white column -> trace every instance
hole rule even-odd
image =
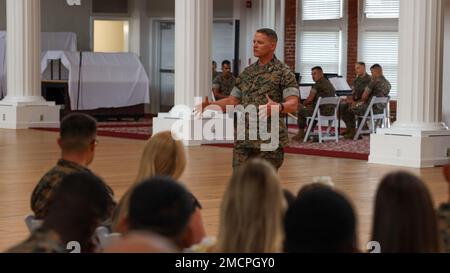
[[[176,0],[175,3],[175,105],[182,105],[193,106],[194,102],[192,98],[210,96],[212,85],[211,77],[212,47],[213,2],[209,0]]]
[[[59,108],[53,103],[46,102],[41,96],[41,75],[40,71],[41,51],[41,31],[40,8],[40,0],[7,0],[7,87],[8,93],[4,100],[0,101],[0,128],[9,128],[13,129],[46,126],[59,126]]]
[[[447,150],[450,146],[450,132],[442,120],[443,44],[443,12],[444,2],[440,0],[400,0],[400,19],[399,78],[398,121],[389,129],[380,130],[371,137],[371,148],[370,163],[376,163],[415,167],[430,167],[447,163]]]

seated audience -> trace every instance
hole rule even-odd
[[[343,118],[344,122],[345,122],[348,129],[346,133],[345,138],[349,139],[353,139],[356,133],[356,126],[355,115],[364,116],[367,109],[373,97],[387,97],[389,94],[391,89],[391,85],[388,80],[384,76],[382,67],[378,64],[376,64],[371,67],[372,78],[371,81],[363,93],[362,97],[358,102],[354,101],[348,109],[347,114]],[[380,114],[384,112],[385,106],[378,104],[374,106],[374,114]]]
[[[141,182],[148,178],[156,176],[168,176],[178,181],[185,169],[186,165],[186,157],[184,147],[181,141],[174,140],[170,131],[166,131],[155,135],[150,139],[145,147],[141,158],[139,170],[135,183],[125,194],[121,199],[114,213],[113,222],[113,232],[124,233],[127,229],[125,220],[128,218],[129,201],[130,195],[134,188]],[[201,206],[197,200],[196,202],[198,205],[191,220],[190,225],[194,231],[194,242],[199,244],[206,234],[204,228],[201,213]]]
[[[340,106],[340,114],[344,120],[351,121],[354,117],[355,114],[352,108],[354,108],[362,99],[364,92],[369,85],[371,81],[371,77],[367,74],[366,69],[366,64],[362,62],[355,63],[355,69],[356,77],[352,85],[352,96],[347,97],[347,101]],[[355,123],[350,123],[352,124],[347,124],[347,129],[344,136],[350,133],[354,135],[353,131],[355,130]]]
[[[418,178],[410,174],[402,172],[396,172],[386,176],[379,186],[376,196],[374,216],[373,221],[372,240],[380,243],[382,253],[430,253],[439,252],[439,245],[436,213],[434,207],[432,198],[425,184]]]
[[[138,232],[136,233],[129,234],[119,239],[112,244],[106,247],[103,253],[172,253],[176,252],[176,248],[166,239],[158,235],[150,233],[142,233]]]
[[[214,79],[213,84],[213,92],[216,100],[220,100],[229,97],[235,85],[236,80],[234,76],[231,72],[231,62],[227,60],[226,60],[222,62],[222,73],[221,73]]]
[[[445,179],[448,184],[448,201],[440,206],[437,213],[438,214],[439,224],[439,230],[440,236],[442,240],[443,251],[447,252],[445,253],[450,253],[450,161],[449,164],[445,166],[444,166],[443,170]]]
[[[337,192],[327,185],[317,183],[306,186],[301,189],[295,202],[289,209],[285,218],[285,230],[286,234],[285,243],[285,251],[288,253],[350,253],[357,252],[356,217],[352,206],[345,196]]]
[[[35,231],[27,240],[12,248],[7,252],[14,253],[64,253],[68,252],[67,245],[70,242],[78,242],[82,253],[87,253],[94,252],[97,247],[92,239],[96,228],[106,219],[110,216],[109,211],[112,202],[109,191],[105,188],[104,183],[101,179],[85,172],[83,173],[75,173],[65,176],[54,191],[52,202],[49,206],[42,227]]]
[[[271,164],[261,159],[252,159],[238,169],[234,172],[229,185],[222,201],[219,231],[217,244],[214,251],[222,253],[277,253],[282,252],[282,245],[284,237],[283,230],[283,220],[286,207],[286,203],[276,171]]]
[[[154,177],[143,182],[136,186],[130,196],[129,211],[127,220],[128,232],[151,232],[162,236],[170,240],[180,250],[190,247],[195,244],[194,237],[195,232],[189,224],[195,212],[197,206],[196,201],[190,193],[179,183],[167,177]]]
[[[309,97],[306,100],[300,107],[298,114],[298,123],[299,131],[298,135],[294,137],[294,140],[299,141],[303,141],[305,136],[305,130],[307,126],[307,118],[312,116],[314,112],[315,108],[320,97],[324,98],[329,97],[335,97],[336,93],[335,89],[328,79],[324,77],[323,69],[319,66],[312,68],[312,77],[315,83],[311,90]],[[326,105],[321,107],[321,114],[325,116],[334,115],[334,107],[332,106]]]
[[[44,219],[47,215],[49,207],[52,201],[52,195],[55,189],[65,176],[77,172],[82,172],[88,174],[92,174],[88,167],[93,160],[97,144],[96,134],[97,130],[96,121],[89,116],[77,113],[69,115],[62,120],[60,128],[60,136],[57,142],[61,150],[61,158],[53,168],[42,177],[33,191],[31,198],[31,208],[35,215],[36,219]],[[103,187],[109,192],[111,206],[109,210],[111,213],[115,205],[113,198],[113,191],[109,186],[103,183]]]

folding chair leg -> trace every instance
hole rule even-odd
[[[319,143],[323,143],[323,139],[322,128],[320,117],[319,119],[318,125],[319,131]]]
[[[310,134],[313,126],[314,122],[312,119],[308,126],[307,132],[304,139],[304,143],[306,143],[308,141],[309,137]]]
[[[359,126],[356,134],[354,138],[354,141],[358,140],[360,136],[364,126],[365,123],[366,125],[366,118],[365,116],[362,120],[362,121]]]
[[[338,128],[338,124],[335,120],[335,135],[336,143],[340,142],[339,141],[339,135],[340,133]]]

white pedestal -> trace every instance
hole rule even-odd
[[[2,101],[0,104],[0,128],[5,129],[17,129],[40,128],[44,127],[49,128],[59,128],[60,122],[60,106],[56,106],[54,102],[25,103],[8,103]]]
[[[233,118],[229,118],[226,114],[219,114],[209,117],[205,117],[202,119],[196,119],[192,116],[185,118],[172,117],[170,113],[159,113],[158,116],[153,119],[153,135],[165,131],[171,131],[176,133],[176,135],[180,137],[185,146],[197,146],[207,144],[230,144],[234,143],[234,122]]]
[[[379,129],[376,134],[371,134],[371,153],[369,159],[369,163],[419,168],[441,166],[448,163],[448,149],[450,149],[450,130],[431,131],[417,130],[404,130],[392,128],[390,129]]]

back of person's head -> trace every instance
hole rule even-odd
[[[196,208],[195,202],[193,197],[182,185],[167,177],[154,177],[143,182],[136,186],[131,194],[129,206],[128,223],[130,231],[147,231],[156,233],[170,239],[181,248],[190,247],[190,245],[184,245],[185,235],[190,220]]]
[[[110,217],[111,199],[110,195],[102,180],[94,175],[85,173],[74,173],[65,177],[57,187],[52,196],[52,201],[49,207],[48,214],[44,221],[44,227],[57,232],[64,242],[74,241],[78,241],[81,245],[83,252],[93,251],[93,247],[91,239],[96,227],[103,221]]]
[[[61,149],[66,152],[83,152],[89,149],[90,145],[96,141],[97,125],[96,121],[91,117],[87,115],[79,113],[67,115],[62,121],[60,127],[60,139],[59,141]]]
[[[432,198],[425,184],[416,176],[403,172],[396,172],[388,175],[383,179],[377,191],[373,224],[372,236],[372,240],[380,243],[382,253],[418,253],[439,252],[437,220]]]
[[[156,234],[145,232],[137,232],[135,233],[127,234],[114,242],[108,246],[104,249],[103,253],[173,253],[177,252],[176,247],[174,247],[172,243],[166,239]]]
[[[285,218],[285,230],[286,234],[285,243],[285,251],[289,253],[347,253],[356,251],[356,217],[352,206],[348,200],[341,194],[335,191],[331,187],[321,184],[312,184],[301,190],[294,204],[290,206]]]
[[[248,162],[239,168],[233,175],[224,196],[221,208],[221,220],[219,230],[217,251],[221,252],[260,253],[270,253],[282,251],[283,231],[282,225],[286,204],[276,171],[269,163],[261,159],[253,159]]]
[[[139,172],[136,181],[136,183],[153,176],[169,176],[176,180],[180,178],[184,171],[186,166],[186,156],[182,142],[173,138],[171,131],[166,131],[154,135],[147,143],[145,147],[141,158]]]

